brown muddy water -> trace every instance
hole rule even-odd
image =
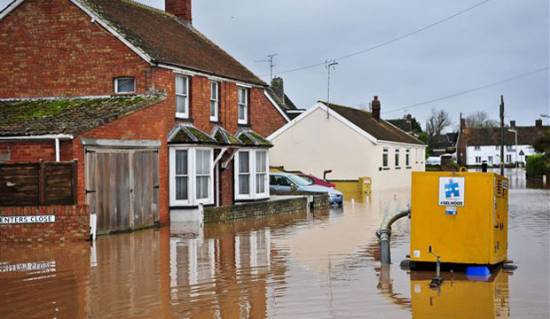
[[[392,249],[393,265],[381,268],[375,231],[384,217],[409,203],[406,192],[376,194],[369,202],[347,202],[343,210],[312,214],[283,215],[224,224],[211,224],[194,230],[194,235],[178,225],[171,228],[153,229],[133,233],[99,237],[94,247],[86,243],[78,244],[26,246],[14,245],[0,245],[0,318],[307,318],[550,318],[549,285],[549,265],[550,191],[518,188],[510,191],[510,234],[509,257],[520,267],[513,273],[498,271],[487,281],[472,281],[457,273],[445,273],[446,280],[438,291],[428,287],[432,272],[409,272],[399,269],[399,262],[408,252],[409,222],[405,219],[394,226]]]

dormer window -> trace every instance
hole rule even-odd
[[[136,90],[135,79],[134,77],[119,77],[114,79],[114,86],[115,94],[131,94],[135,93]]]

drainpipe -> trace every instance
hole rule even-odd
[[[60,162],[60,142],[59,138],[55,138],[55,158],[56,162]]]
[[[391,264],[390,244],[391,232],[391,225],[401,218],[406,217],[410,217],[410,210],[406,210],[398,213],[389,219],[383,222],[380,228],[377,232],[377,237],[378,235],[380,241],[381,257],[381,264]]]

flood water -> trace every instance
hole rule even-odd
[[[550,190],[524,189],[520,186],[510,191],[510,210],[509,257],[520,267],[512,273],[501,271],[494,273],[488,281],[473,281],[458,273],[444,273],[446,280],[437,291],[428,287],[433,272],[407,272],[399,268],[399,263],[408,252],[409,220],[401,220],[393,228],[392,256],[394,263],[389,267],[380,267],[378,246],[375,231],[385,216],[407,206],[409,202],[407,191],[378,193],[368,202],[346,202],[344,209],[312,214],[282,215],[223,224],[211,224],[201,227],[178,225],[168,228],[146,230],[133,233],[99,237],[93,248],[87,243],[57,245],[53,244],[33,246],[9,245],[0,246],[0,318],[299,318],[550,318],[550,255]]]

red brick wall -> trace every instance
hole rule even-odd
[[[89,212],[87,206],[81,205],[79,206],[51,206],[29,207],[0,207],[0,216],[27,216],[50,215],[55,215],[57,220],[53,223],[33,224],[16,224],[0,225],[0,242],[46,242],[69,241],[80,241],[87,240],[89,236]]]
[[[24,142],[0,142],[0,150],[7,151],[10,155],[10,159],[7,163],[24,162],[37,162],[41,160],[48,161],[55,161],[55,149],[53,139],[48,141]]]
[[[162,223],[168,223],[168,148],[165,142],[168,134],[175,124],[175,73],[165,69],[153,68],[113,36],[96,24],[91,22],[89,17],[68,0],[53,0],[49,1],[27,0],[0,22],[0,70],[10,70],[10,72],[0,72],[0,98],[56,96],[88,96],[113,94],[113,78],[119,76],[134,76],[137,81],[137,93],[146,93],[149,88],[164,91],[168,95],[165,101],[83,134],[73,141],[61,144],[61,160],[77,159],[79,164],[78,179],[79,203],[84,203],[84,153],[80,138],[139,139],[155,139],[163,142],[160,152],[160,215]],[[266,136],[285,124],[285,120],[265,96],[262,88],[250,88],[249,124],[252,129]],[[210,134],[214,123],[209,120],[210,96],[210,83],[206,77],[194,76],[191,80],[191,118],[196,127]],[[10,147],[12,162],[55,160],[53,141],[7,144],[0,141],[0,150]],[[237,119],[237,86],[235,82],[221,82],[219,124],[234,133],[238,130]],[[230,204],[233,200],[233,171],[231,167],[221,173],[221,197],[224,204]]]
[[[52,0],[46,1],[26,0],[0,22],[0,71],[0,98],[13,97],[68,96],[87,96],[113,94],[113,78],[120,76],[136,76],[138,92],[144,92],[146,88],[146,74],[149,70],[149,65],[113,36],[96,24],[91,22],[88,16],[68,0]]]
[[[263,136],[267,137],[281,127],[286,124],[286,120],[284,118],[265,96],[263,89],[253,88],[250,93],[250,123],[252,129]]]

